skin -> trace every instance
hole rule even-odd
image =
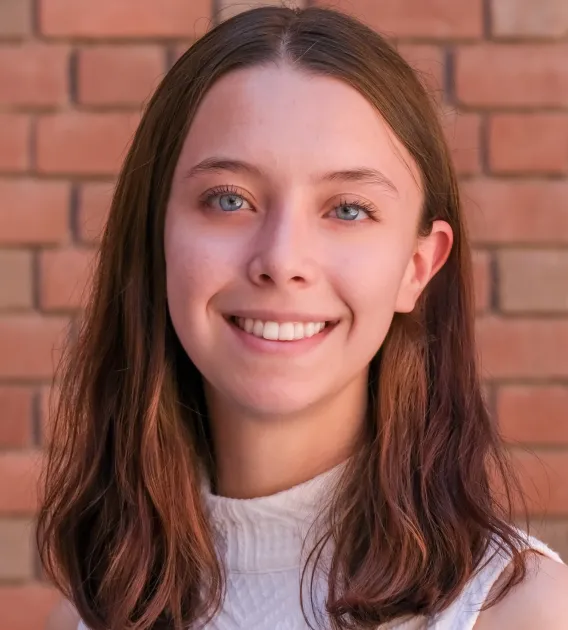
[[[568,567],[550,558],[531,553],[528,575],[525,580],[511,590],[498,604],[481,613],[475,626],[475,630],[535,630],[563,630],[568,627],[568,602],[566,596],[568,589]],[[506,571],[495,585],[494,591],[497,591],[508,575]]]
[[[193,123],[176,169],[166,220],[165,236],[168,300],[172,320],[183,346],[204,376],[218,462],[218,493],[238,497],[260,496],[281,490],[314,476],[348,457],[365,412],[365,386],[369,361],[382,343],[395,312],[410,312],[423,289],[446,260],[453,239],[449,225],[436,221],[430,236],[422,240],[415,236],[422,196],[419,173],[406,151],[370,104],[353,89],[331,78],[311,77],[282,66],[240,71],[222,79],[209,91]],[[536,555],[527,578],[496,605],[480,614],[474,630],[562,630],[568,625],[568,567]],[[277,352],[260,352],[242,344],[222,315],[243,308],[325,315],[340,322],[322,342],[310,350],[287,357]],[[397,189],[355,181],[321,181],[321,173],[359,167],[378,169]],[[216,156],[244,160],[261,170],[263,175],[220,170],[187,177],[190,170],[202,160]],[[208,208],[198,201],[206,191],[224,185],[233,186],[247,203],[238,212],[221,211],[218,196]],[[52,613],[45,630],[76,630],[80,618],[70,604],[63,600]],[[379,221],[365,218],[348,223],[337,209],[362,200],[379,210]]]
[[[353,88],[336,79],[310,76],[288,67],[271,65],[235,72],[219,80],[209,91],[196,114],[176,167],[166,216],[165,245],[169,309],[176,332],[187,353],[203,375],[215,441],[219,493],[240,498],[269,494],[309,479],[348,457],[365,415],[368,366],[384,340],[395,312],[410,312],[424,287],[445,261],[452,245],[450,225],[438,220],[427,238],[416,238],[423,195],[417,166],[374,107]],[[250,350],[223,316],[243,309],[269,310],[289,321],[291,311],[304,315],[302,321],[336,320],[340,321],[315,348],[288,357],[279,352]],[[384,182],[324,178],[323,174],[360,168],[379,170]],[[214,158],[244,161],[254,169],[219,169],[194,172],[197,165]],[[204,198],[220,189],[239,195],[240,210],[227,211],[227,192],[202,203]],[[363,203],[377,213],[372,216],[353,206]]]

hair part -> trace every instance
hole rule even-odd
[[[200,466],[213,468],[214,456],[200,374],[182,349],[169,319],[165,291],[164,218],[174,170],[190,124],[205,93],[219,78],[232,71],[274,62],[290,64],[301,71],[333,77],[348,83],[374,105],[414,159],[421,174],[424,197],[419,234],[428,234],[435,219],[448,221],[455,241],[447,262],[426,288],[412,314],[396,314],[385,340],[371,366],[367,420],[359,448],[346,469],[329,510],[326,531],[312,552],[316,560],[328,540],[335,545],[328,576],[327,614],[333,629],[366,629],[408,615],[431,615],[447,608],[486,558],[492,542],[511,556],[511,571],[494,604],[525,576],[521,537],[511,523],[511,488],[515,485],[501,441],[483,400],[476,361],[471,259],[463,222],[457,181],[435,108],[411,68],[381,36],[354,19],[328,9],[261,8],[239,14],[208,32],[179,59],[151,98],[122,168],[102,241],[91,297],[76,341],[70,343],[59,369],[60,393],[43,480],[43,498],[38,520],[37,540],[42,562],[49,577],[73,603],[91,630],[178,630],[214,616],[221,606],[226,580],[200,496]]]

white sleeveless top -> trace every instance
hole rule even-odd
[[[302,541],[312,535],[308,530],[320,510],[319,501],[332,486],[343,465],[335,468],[291,489],[266,497],[243,500],[214,496],[205,483],[203,490],[205,504],[217,533],[218,550],[227,570],[227,585],[226,596],[221,612],[202,630],[308,630],[300,604],[300,575],[306,558],[305,550],[310,551],[312,547],[307,543],[302,554]],[[472,577],[458,598],[444,611],[432,618],[410,617],[382,625],[376,630],[472,630],[491,589],[509,562],[505,555],[491,553],[492,559]],[[540,541],[526,535],[526,546],[562,563],[559,556]],[[312,614],[309,591],[304,587],[304,607],[309,618],[314,626],[318,618]],[[325,591],[323,586],[315,591],[316,610],[324,611]],[[309,570],[303,581],[308,585],[312,574]],[[77,630],[89,630],[81,621]]]

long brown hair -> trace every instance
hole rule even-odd
[[[525,569],[518,532],[510,525],[510,475],[501,442],[484,404],[476,362],[470,252],[464,229],[456,177],[434,106],[411,68],[382,37],[354,19],[326,9],[261,8],[245,12],[217,26],[194,44],[167,74],[148,105],[121,172],[100,249],[93,289],[77,339],[70,343],[60,370],[60,396],[44,475],[43,501],[38,521],[38,546],[47,575],[74,603],[84,621],[92,630],[182,628],[212,616],[222,603],[225,580],[208,520],[200,499],[200,461],[210,465],[214,459],[200,375],[182,349],[169,320],[165,291],[164,218],[174,168],[196,109],[212,83],[233,70],[273,62],[288,63],[305,72],[331,76],[350,84],[375,106],[416,161],[421,173],[424,198],[420,234],[427,234],[436,218],[450,223],[455,239],[448,261],[430,283],[411,314],[396,314],[389,333],[373,362],[369,384],[369,414],[364,437],[335,492],[324,539],[333,541],[333,557],[329,568],[327,612],[333,628],[370,628],[408,614],[430,615],[447,608],[482,562],[491,540],[512,556],[512,570],[499,598],[523,577]]]

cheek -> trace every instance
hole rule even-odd
[[[371,243],[362,244],[345,253],[341,258],[336,259],[334,274],[337,280],[338,290],[342,293],[344,300],[351,309],[356,321],[384,316],[391,318],[394,311],[395,302],[408,261],[409,255],[405,248],[400,246],[400,240],[393,236],[391,238],[375,239]]]
[[[197,230],[180,221],[173,221],[167,226],[165,238],[165,251],[168,298],[171,304],[184,304],[186,310],[207,301],[226,283],[235,272],[238,250],[237,244],[206,237]]]
[[[204,355],[205,341],[208,337],[208,306],[214,297],[229,280],[230,267],[217,249],[211,246],[211,241],[200,237],[196,230],[191,231],[185,226],[172,226],[172,229],[166,231],[165,242],[166,276],[166,288],[168,308],[174,329],[187,354],[197,366],[202,366],[208,354]]]

